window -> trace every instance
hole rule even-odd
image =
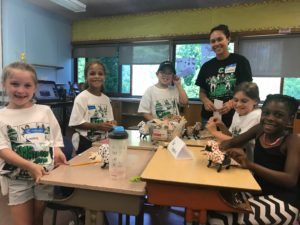
[[[132,96],[142,96],[147,88],[157,83],[157,79],[156,74],[159,64],[164,61],[169,59],[170,49],[169,42],[159,42],[157,43],[152,43],[146,44],[140,43],[129,45],[124,45],[120,46],[119,51],[119,62],[121,66],[122,86],[121,90],[121,94],[129,94]]]
[[[175,42],[165,41],[143,42],[127,44],[97,45],[79,46],[74,48],[73,56],[77,61],[77,66],[76,71],[78,75],[78,82],[84,82],[84,66],[86,61],[95,60],[100,60],[106,65],[107,71],[107,77],[105,85],[105,90],[107,94],[117,96],[142,96],[147,88],[157,82],[156,72],[159,65],[162,61],[174,59],[177,73],[182,79],[183,86],[187,93],[189,98],[198,100],[199,87],[195,85],[196,78],[202,65],[215,56],[207,40],[197,42],[179,41]],[[298,54],[300,51],[300,35],[286,35],[284,36],[250,37],[243,37],[239,38],[239,48],[237,52],[245,56],[250,62],[254,81],[259,85],[261,100],[264,100],[267,94],[274,93],[283,93],[294,97],[300,100],[300,73],[298,67]],[[229,48],[229,52],[234,52],[234,43],[230,43]]]
[[[84,71],[86,60],[86,58],[77,58],[77,79],[78,83],[83,83],[85,82]]]
[[[132,65],[132,95],[135,96],[142,96],[147,88],[157,83],[157,80],[156,73],[159,66],[159,64],[154,64],[156,65]]]
[[[283,85],[283,94],[295,97],[296,99],[300,99],[300,78],[284,78]]]
[[[241,39],[239,45],[239,52],[246,57],[247,57],[251,65],[254,81],[259,85],[260,96],[261,100],[265,99],[267,94],[281,93],[292,96],[300,100],[300,94],[299,90],[300,86],[300,76],[298,55],[300,51],[300,35],[285,35],[283,36],[248,37]]]
[[[176,44],[175,51],[176,73],[180,76],[182,80],[182,84],[187,94],[190,99],[199,99],[199,87],[194,84],[196,80],[200,69],[203,64],[209,60],[215,57],[215,53],[212,50],[210,44],[206,43],[198,43],[186,44]],[[230,52],[234,52],[234,43],[230,43],[228,47]]]
[[[254,81],[257,85],[259,89],[259,93],[260,99],[261,101],[265,100],[267,95],[269,94],[273,94],[280,93],[281,78],[277,77],[253,77],[253,83]],[[271,84],[273,85],[270,85]]]
[[[84,71],[85,63],[91,61],[98,61],[102,62],[105,66],[106,72],[105,84],[104,87],[105,93],[114,93],[118,92],[118,57],[100,57],[98,58],[77,58],[77,76],[78,83],[85,82],[84,73]]]

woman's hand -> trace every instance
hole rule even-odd
[[[54,167],[58,167],[59,165],[63,165],[63,164],[67,165],[68,163],[66,159],[65,155],[60,148],[56,147],[54,149]]]
[[[202,101],[204,105],[205,110],[210,111],[216,111],[216,109],[214,105],[214,104],[210,99],[206,98],[205,100],[203,99]]]
[[[228,101],[224,103],[222,108],[217,111],[221,114],[221,115],[226,114],[233,108],[233,105],[230,99],[229,101]]]
[[[246,168],[247,170],[249,168],[249,164],[250,162],[247,158],[246,154],[244,150],[240,148],[232,148],[227,150],[226,149],[226,154],[227,154],[241,165],[242,168]]]

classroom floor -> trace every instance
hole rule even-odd
[[[184,209],[176,207],[163,207],[159,206],[145,205],[144,221],[144,225],[184,225]],[[9,209],[7,205],[7,197],[3,197],[0,192],[0,225],[13,225],[10,217]],[[74,225],[73,221],[74,217],[70,211],[58,211],[57,217],[57,221],[56,225]],[[106,214],[110,225],[118,225],[118,217],[117,213],[108,212]],[[53,211],[47,208],[44,217],[44,225],[52,225],[52,221]],[[133,225],[135,224],[135,219],[132,215],[130,218],[130,224]],[[123,216],[123,224],[126,224],[125,220],[125,216]],[[79,224],[83,225],[83,223]]]

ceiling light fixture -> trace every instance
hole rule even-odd
[[[74,12],[85,12],[86,10],[86,5],[81,2],[77,0],[49,0],[57,4],[70,10]]]

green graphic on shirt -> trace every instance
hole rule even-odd
[[[50,165],[53,159],[53,148],[49,146],[50,127],[43,124],[39,124],[31,123],[33,124],[28,124],[20,126],[14,128],[9,125],[7,127],[7,134],[13,151],[23,158],[34,163],[42,165]],[[6,163],[2,169],[6,171],[7,175],[8,176],[15,179],[32,179],[28,171],[22,169],[12,165]]]
[[[206,79],[206,81],[209,87],[209,97],[226,97],[231,96],[234,94],[234,90],[236,82],[236,79],[234,73],[228,74],[226,74],[222,73],[224,74],[219,74],[216,76],[212,76]]]
[[[233,127],[232,132],[232,136],[238,136],[241,132],[241,128],[237,127]]]
[[[175,115],[179,114],[177,112],[177,107],[176,100],[174,99],[164,99],[162,100],[156,100],[155,106],[155,110],[157,117],[161,119],[171,114]]]
[[[90,119],[90,123],[97,124],[99,124],[105,122],[107,117],[108,112],[108,108],[107,105],[90,105],[88,106],[89,114],[91,115]],[[87,132],[87,138],[92,141],[97,141],[95,140],[101,139],[101,135],[102,133],[95,129],[92,129]]]

